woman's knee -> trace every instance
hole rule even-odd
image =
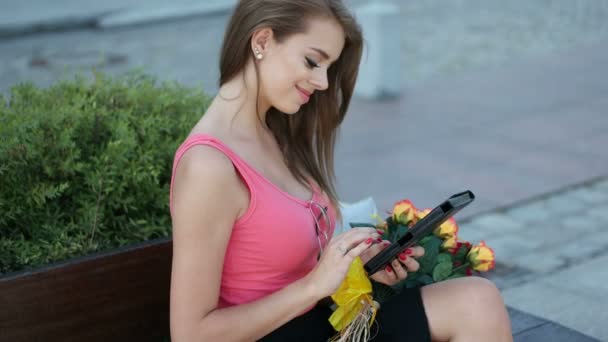
[[[476,332],[480,334],[485,330],[499,331],[506,336],[510,330],[510,321],[500,291],[492,281],[481,277],[471,276],[436,283],[423,287],[423,299],[433,339],[439,341],[449,340],[455,337]],[[453,317],[461,317],[457,322]]]
[[[467,283],[465,287],[467,288],[465,297],[471,301],[471,307],[475,308],[475,316],[486,323],[483,324],[490,326],[507,328],[507,326],[510,326],[510,322],[506,308],[500,291],[493,282],[485,278],[472,276],[466,278]]]
[[[484,306],[489,306],[487,305],[504,307],[504,304],[502,296],[496,285],[491,281],[485,278],[474,276],[465,278],[467,283],[465,287],[466,297],[471,299],[477,304]]]

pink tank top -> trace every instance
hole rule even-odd
[[[176,168],[183,154],[191,147],[197,145],[205,145],[213,147],[224,153],[231,161],[249,190],[250,200],[248,209],[234,224],[225,255],[221,281],[219,308],[251,302],[266,296],[303,277],[311,271],[316,264],[319,251],[319,238],[324,249],[327,244],[325,236],[331,237],[335,226],[335,211],[328,199],[310,182],[313,193],[311,200],[303,200],[291,195],[272,183],[218,139],[208,135],[191,135],[176,151],[173,168],[170,197],[170,208],[172,204],[172,191]],[[321,208],[326,208],[329,220],[329,228],[321,213]],[[317,236],[315,222],[315,216],[319,217],[318,221],[321,230]]]

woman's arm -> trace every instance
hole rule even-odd
[[[221,272],[226,249],[234,223],[244,202],[237,197],[244,192],[243,185],[230,160],[214,148],[205,146],[195,146],[183,156],[177,169],[174,185],[173,202],[173,252],[171,286],[171,309],[170,317],[172,341],[229,341],[252,340],[263,336],[293,318],[305,308],[311,306],[318,300],[307,286],[305,280],[298,281],[278,292],[254,303],[223,309],[216,309],[219,293]]]
[[[261,338],[297,316],[303,309],[315,304],[319,300],[307,284],[307,280],[301,279],[270,295],[256,301],[249,303],[211,311],[201,322],[198,341],[253,341]]]
[[[173,194],[173,252],[170,303],[170,317],[171,337],[173,342],[212,341],[249,341],[261,338],[300,314],[304,309],[313,305],[320,299],[332,293],[340,285],[352,260],[371,245],[371,240],[379,236],[374,229],[358,229],[344,234],[330,243],[316,268],[305,277],[266,297],[250,303],[217,310],[224,256],[235,220],[247,205],[246,197],[247,191],[229,159],[213,147],[197,146],[189,150],[182,158],[176,172]],[[346,256],[339,251],[338,245],[351,249]]]

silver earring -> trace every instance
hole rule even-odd
[[[254,52],[257,59],[260,60],[261,60],[263,56],[262,55],[258,49],[256,48],[254,48]]]

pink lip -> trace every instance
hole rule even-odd
[[[304,103],[307,103],[309,101],[310,97],[311,94],[310,94],[296,86],[296,88],[298,91]]]

